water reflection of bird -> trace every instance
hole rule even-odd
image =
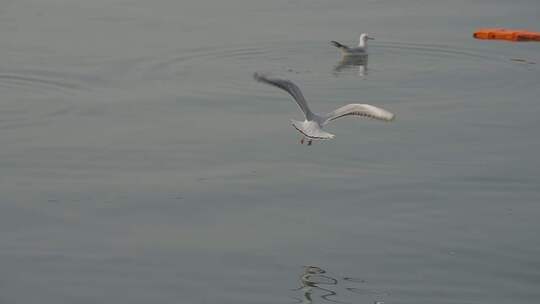
[[[365,76],[367,72],[368,58],[367,54],[362,55],[350,56],[342,56],[341,60],[338,63],[334,68],[334,72],[338,73],[349,69],[353,69],[358,67],[358,76]]]
[[[342,299],[353,294],[362,296],[363,300],[371,300],[373,304],[385,304],[380,298],[389,294],[386,292],[378,291],[364,285],[368,283],[364,279],[348,277],[339,278],[339,280],[333,276],[328,274],[326,270],[316,266],[304,266],[301,274],[299,278],[300,286],[292,290],[301,292],[301,296],[293,297],[297,303],[308,304],[327,302],[346,304],[351,304],[356,302],[346,302],[337,300],[338,296]]]
[[[304,266],[304,270],[300,278],[300,282],[301,286],[296,289],[302,291],[303,299],[297,299],[300,303],[304,303],[309,304],[313,303],[313,295],[316,293],[323,293],[318,297],[325,301],[337,303],[343,303],[338,301],[330,298],[338,294],[333,290],[328,287],[324,288],[319,285],[338,285],[338,280],[330,276],[325,274],[327,272],[319,267],[313,266]]]
[[[367,42],[369,40],[374,40],[374,38],[369,36],[370,35],[366,33],[362,33],[359,38],[359,43],[357,47],[350,47],[336,41],[331,41],[332,44],[339,49],[340,49],[343,55],[354,55],[367,54],[368,45]]]

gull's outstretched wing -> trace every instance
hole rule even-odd
[[[295,84],[288,80],[282,79],[272,78],[268,78],[264,75],[257,73],[254,74],[254,79],[260,82],[275,86],[285,91],[291,95],[304,113],[307,120],[312,120],[314,116],[313,112],[309,108],[305,99],[301,91]]]
[[[383,109],[371,105],[365,104],[348,104],[333,111],[329,113],[324,116],[324,125],[336,119],[347,116],[358,116],[371,118],[386,121],[392,121],[396,116],[392,113]]]

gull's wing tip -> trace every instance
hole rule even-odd
[[[257,81],[259,82],[263,82],[264,80],[268,79],[268,78],[265,73],[258,72],[254,72],[253,74],[253,78]]]
[[[389,114],[386,120],[387,122],[391,122],[395,120],[396,118],[396,114],[393,113],[388,111]]]
[[[393,113],[385,110],[386,113],[378,117],[371,117],[387,122],[393,122],[396,118],[396,114]]]
[[[260,77],[260,74],[258,72],[254,72],[252,75],[253,79],[254,79],[258,81]]]

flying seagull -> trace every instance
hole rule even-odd
[[[369,36],[370,35],[366,33],[362,33],[359,38],[359,43],[357,47],[349,47],[336,41],[331,41],[331,43],[342,51],[343,55],[348,56],[352,56],[367,55],[367,40],[374,40],[374,38]]]
[[[307,145],[312,145],[312,140],[322,140],[331,139],[336,136],[323,130],[323,126],[336,119],[347,116],[358,116],[371,118],[384,121],[392,121],[395,117],[395,115],[383,109],[367,104],[349,104],[341,107],[327,114],[323,115],[317,114],[311,111],[301,91],[295,84],[288,80],[275,78],[270,78],[256,72],[253,79],[279,88],[285,91],[291,95],[305,115],[305,120],[301,121],[291,120],[292,124],[303,136],[300,142],[302,145],[307,137]]]

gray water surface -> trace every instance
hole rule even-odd
[[[532,0],[429,1],[425,0],[330,1],[176,0],[20,0],[0,3],[0,303],[374,303],[538,303],[540,299],[540,157],[540,85],[540,44],[473,40],[472,33],[477,27],[500,26],[539,30],[540,1]],[[371,103],[397,113],[397,121],[386,123],[351,118],[340,120],[327,129],[337,138],[308,147],[297,144],[301,136],[288,124],[302,114],[286,93],[254,81],[251,76],[256,70],[292,80],[300,86],[314,110],[323,113],[350,102]],[[342,62],[330,39],[353,45],[362,31],[374,35],[367,63]]]

